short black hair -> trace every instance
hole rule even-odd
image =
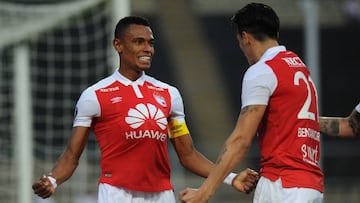
[[[253,35],[256,40],[262,41],[268,37],[272,39],[278,40],[280,24],[279,18],[274,10],[270,6],[260,3],[250,3],[245,6],[236,12],[234,16],[231,19],[233,26],[237,26],[237,31],[240,35],[244,31],[249,33]]]
[[[150,27],[150,25],[149,21],[145,18],[140,16],[128,16],[119,20],[115,28],[114,35],[114,37],[119,39],[123,35],[125,30],[126,30],[128,26],[133,24],[138,25],[142,25]]]

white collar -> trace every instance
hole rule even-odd
[[[146,76],[145,72],[142,72],[142,74],[137,80],[133,81],[130,80],[124,76],[119,72],[119,69],[118,69],[113,73],[115,74],[113,74],[116,79],[117,80],[123,84],[127,86],[130,85],[138,85],[142,86],[144,84]]]
[[[279,45],[280,46],[275,46],[268,49],[267,49],[261,57],[259,61],[260,61],[264,59],[268,59],[268,58],[273,56],[277,54],[282,51],[286,51],[286,47],[285,46]]]

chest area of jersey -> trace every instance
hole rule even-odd
[[[167,131],[167,119],[169,116],[171,104],[170,94],[167,89],[157,87],[147,84],[134,86],[130,85],[126,86],[121,84],[115,84],[111,87],[107,87],[113,91],[104,91],[104,89],[97,91],[97,96],[100,106],[101,111],[100,114],[100,120],[104,122],[107,120],[116,120],[117,123],[125,128],[141,130],[146,130],[150,129],[163,131]]]

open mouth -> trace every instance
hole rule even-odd
[[[147,62],[147,63],[151,62],[151,57],[149,56],[141,56],[140,58],[139,56],[139,60],[143,62]]]

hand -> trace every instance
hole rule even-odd
[[[234,179],[232,183],[232,186],[237,190],[244,193],[248,193],[252,192],[256,185],[259,179],[259,174],[255,171],[251,169],[247,168],[239,173],[237,175]]]
[[[35,181],[33,185],[32,184],[32,189],[33,189],[35,194],[36,194],[43,199],[48,198],[55,192],[55,189],[49,179],[44,175],[39,180]]]
[[[179,199],[184,203],[204,203],[208,202],[208,201],[210,197],[207,198],[206,196],[201,194],[199,189],[189,188],[187,188],[179,192]]]

